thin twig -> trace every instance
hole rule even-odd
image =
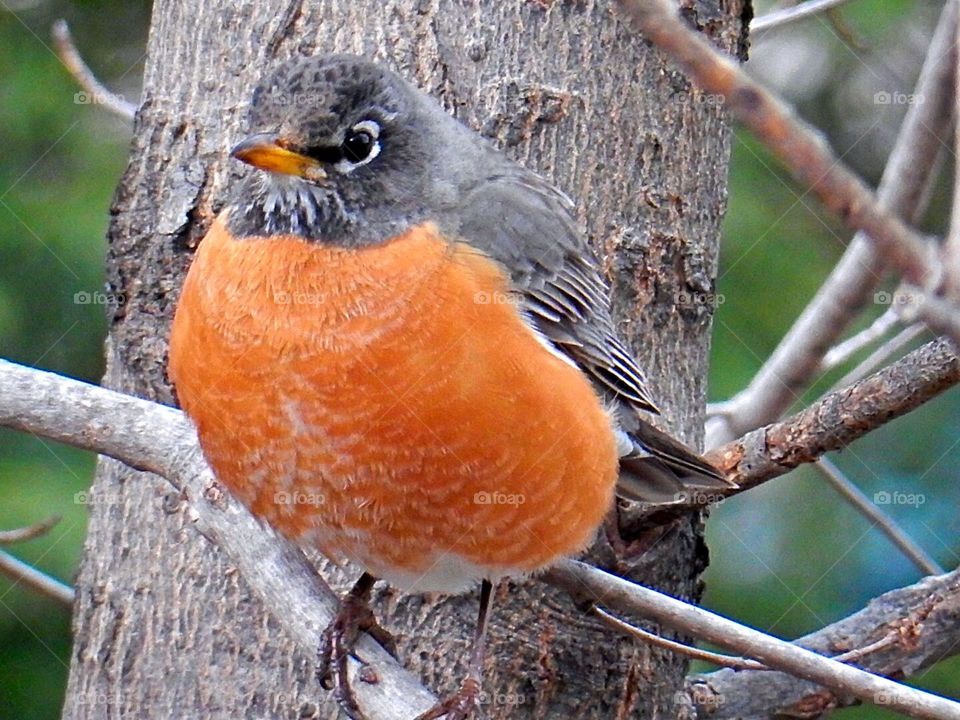
[[[835,656],[831,659],[849,664],[856,663],[862,660],[866,657],[881,650],[891,647],[900,641],[899,635],[893,633],[889,633],[878,640],[867,645]]]
[[[950,297],[956,298],[960,297],[960,164],[955,164],[953,182],[952,203],[949,227],[943,244],[942,253],[945,270],[945,292]],[[960,117],[960,71],[955,75],[954,98],[954,113],[956,117]],[[960,123],[955,123],[954,130],[953,145],[955,152],[960,148]],[[960,23],[955,30],[955,42],[960,41]],[[954,59],[955,64],[960,64],[960,53],[954,52]]]
[[[878,348],[853,369],[839,380],[832,389],[838,389],[852,384],[859,381],[880,367],[899,351],[926,331],[922,324],[918,323],[906,327]]]
[[[960,611],[960,569],[944,575],[930,576],[911,586],[890,591],[872,600],[860,611],[794,641],[798,645],[822,655],[834,655],[834,659],[856,664],[864,670],[888,677],[918,675],[954,652],[957,646],[957,618]],[[803,717],[808,718],[825,716],[835,709],[857,704],[857,697],[779,672],[756,673],[722,669],[690,679],[690,695],[701,716],[717,720],[740,720],[744,718]],[[910,659],[905,662],[902,653],[908,647]],[[876,699],[882,703],[888,698],[881,696]]]
[[[756,18],[751,22],[750,29],[752,34],[789,24],[796,21],[812,17],[817,14],[826,12],[850,1],[848,0],[810,0],[796,6],[768,13]]]
[[[905,323],[921,321],[931,330],[938,334],[944,334],[954,338],[960,337],[960,308],[950,299],[936,296],[927,291],[907,285],[903,291],[913,299],[909,304],[901,304],[897,306],[901,319]]]
[[[89,103],[101,105],[115,114],[127,120],[133,121],[137,109],[135,105],[127,101],[121,96],[107,89],[97,78],[83,59],[76,47],[66,21],[61,19],[54,22],[51,31],[58,57],[71,75],[86,94],[83,98],[84,104]]]
[[[669,650],[683,656],[711,663],[720,667],[725,667],[737,670],[747,670],[764,671],[769,669],[766,665],[750,659],[720,654],[694,647],[666,638],[624,621],[618,618],[597,605],[592,605],[590,612],[616,631],[635,638],[647,644]]]
[[[879,340],[889,333],[899,323],[899,315],[891,308],[889,308],[876,319],[868,327],[830,349],[825,355],[821,363],[820,370],[827,371],[844,363],[861,350]]]
[[[590,612],[618,632],[635,638],[647,644],[669,650],[677,654],[735,670],[771,671],[771,668],[755,660],[716,653],[698,648],[666,638],[624,621],[595,604],[590,607]],[[865,646],[831,657],[834,661],[852,664],[873,653],[891,646],[900,641],[896,633],[889,633],[880,639]]]
[[[32,567],[4,551],[0,549],[0,573],[13,581],[15,585],[21,584],[35,591],[40,594],[53,599],[68,607],[72,607],[75,595],[72,588]]]
[[[833,462],[826,457],[822,457],[814,465],[841,496],[861,514],[867,518],[908,558],[925,574],[941,574],[945,571],[888,515],[881,510],[878,506],[851,481],[840,470]]]
[[[0,545],[4,545],[11,544],[35,538],[43,535],[50,531],[61,520],[61,516],[57,515],[48,518],[33,525],[8,531],[0,531]]]
[[[888,708],[915,718],[960,720],[960,704],[872,674],[775,638],[700,608],[603,572],[595,568],[576,561],[566,561],[545,573],[550,582],[584,601],[588,600],[651,620],[748,657],[755,658],[768,667],[783,670],[793,675],[857,697],[866,702],[875,703],[882,697]]]
[[[850,321],[868,301],[883,277],[883,259],[863,233],[857,233],[840,260],[775,350],[745,389],[729,400],[716,406],[720,411],[707,422],[706,447],[715,447],[757,427],[778,420],[797,399],[817,373],[823,353],[838,341]],[[954,56],[958,0],[947,0],[937,25],[914,93],[925,101],[911,104],[891,153],[877,192],[880,199],[891,211],[914,221],[926,206],[935,168],[949,130],[954,98]]]

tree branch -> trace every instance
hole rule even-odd
[[[0,531],[0,545],[12,544],[36,538],[48,533],[61,519],[60,515],[55,515],[32,525],[8,531]]]
[[[192,426],[178,410],[0,360],[0,425],[15,428],[109,455],[133,467],[163,475],[183,493],[197,528],[229,557],[248,584],[294,640],[311,654],[318,644],[320,632],[332,617],[338,601],[298,548],[271,532],[217,484],[202,458]],[[623,613],[633,613],[756,659],[766,664],[870,701],[878,696],[895,698],[889,705],[913,717],[960,720],[960,705],[864,672],[801,649],[655,591],[643,588],[572,560],[562,561],[542,578],[577,598],[599,603]],[[372,718],[408,718],[432,706],[435,698],[368,636],[361,637],[356,655],[370,667],[361,674],[359,661],[351,664],[351,678],[362,710]]]
[[[854,647],[865,646],[859,653],[858,664],[866,670],[890,677],[908,677],[957,652],[960,633],[960,569],[948,574],[926,578],[912,586],[891,591],[873,600],[862,610],[836,623],[796,640],[796,644],[822,654],[830,654]],[[817,717],[833,708],[855,704],[854,695],[835,692],[818,685],[781,673],[734,672],[729,670],[722,670],[690,679],[690,691],[701,717],[708,717],[712,720],[732,720],[736,718]],[[878,695],[872,702],[887,705],[887,697]]]
[[[726,494],[737,494],[787,472],[801,464],[813,462],[827,452],[842,448],[878,427],[909,412],[960,381],[960,359],[952,342],[942,338],[926,344],[876,373],[854,384],[828,394],[809,407],[787,419],[750,432],[736,440],[708,453],[707,458],[739,486]]]
[[[52,24],[51,33],[59,59],[86,95],[84,104],[90,103],[103,105],[106,109],[128,121],[133,121],[136,111],[136,106],[105,87],[97,78],[83,59],[76,47],[66,21],[61,19]]]
[[[914,718],[960,718],[960,704],[925,692],[915,697],[916,690],[782,641],[702,609],[626,581],[576,561],[566,561],[546,572],[545,579],[576,596],[643,617],[757,660],[770,667],[786,670],[790,674],[825,686],[874,704],[882,704]]]
[[[849,1],[850,0],[809,0],[799,5],[768,13],[754,19],[750,26],[751,34],[768,30],[830,11]]]
[[[942,574],[944,571],[929,554],[924,551],[888,514],[884,512],[864,493],[828,458],[822,457],[814,465],[836,491],[858,512],[863,515],[877,528],[925,575]]]
[[[706,447],[715,447],[761,425],[776,421],[793,404],[818,370],[824,353],[837,342],[850,321],[870,298],[883,276],[883,259],[865,233],[858,232],[841,259],[770,357],[743,391],[723,404],[724,413],[708,421]],[[926,190],[934,175],[931,171],[945,143],[940,139],[948,134],[953,102],[955,29],[957,25],[957,0],[948,0],[937,24],[915,92],[924,102],[912,104],[903,123],[877,191],[878,197],[892,212],[912,220],[917,218],[925,206]]]
[[[726,475],[738,487],[709,493],[693,493],[687,501],[666,507],[652,507],[638,514],[637,521],[642,524],[663,523],[667,517],[694,508],[709,505],[785,474],[801,464],[812,463],[828,452],[841,449],[880,426],[907,413],[960,382],[960,358],[952,341],[939,337],[872,375],[829,393],[807,408],[784,420],[764,426],[707,453],[706,458]]]
[[[4,551],[0,550],[0,573],[12,580],[14,584],[22,584],[40,594],[51,598],[68,607],[72,607],[75,595],[72,588],[51,577]]]
[[[925,289],[935,289],[939,284],[941,272],[927,243],[897,216],[886,208],[860,178],[849,169],[833,152],[817,129],[798,118],[790,107],[740,70],[734,61],[714,49],[708,41],[682,23],[674,6],[666,0],[619,0],[646,38],[667,55],[705,92],[722,95],[725,99],[725,107],[780,159],[797,180],[852,229],[865,231],[877,250],[908,282]]]
[[[0,574],[9,578],[15,585],[22,584],[40,594],[53,599],[70,608],[75,596],[72,588],[0,549]],[[8,531],[0,531],[0,545],[8,545],[39,537],[49,532],[60,520],[60,516],[53,516],[33,525]]]

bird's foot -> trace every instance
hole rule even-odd
[[[316,677],[323,688],[334,691],[334,697],[345,714],[352,720],[365,720],[349,682],[348,671],[349,659],[362,632],[368,633],[392,655],[396,658],[397,654],[396,642],[392,635],[379,624],[369,604],[369,591],[373,581],[371,577],[369,587],[362,587],[360,582],[343,600],[336,616],[322,633],[318,651]]]
[[[444,698],[429,710],[419,716],[414,720],[437,720],[442,717],[446,720],[466,720],[478,718],[481,692],[481,683],[477,678],[467,677],[457,692]]]

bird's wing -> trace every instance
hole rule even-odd
[[[598,269],[599,265],[572,215],[572,202],[533,173],[508,171],[485,179],[465,194],[451,218],[451,231],[508,269],[514,290],[520,295],[524,311],[538,332],[579,367],[606,400],[612,401],[621,429],[621,494],[631,499],[659,502],[674,501],[686,486],[709,487],[726,485],[719,473],[697,454],[643,420],[637,411],[659,412],[647,388],[645,376],[616,333],[609,308],[609,290]]]
[[[514,288],[522,295],[523,307],[539,332],[576,363],[580,368],[604,393],[626,401],[638,408],[656,413],[660,412],[647,389],[645,376],[616,334],[610,314],[608,288],[598,271],[598,263],[572,216],[570,200],[534,175],[519,174],[491,178],[478,185],[465,199],[457,232],[461,237],[509,269]]]

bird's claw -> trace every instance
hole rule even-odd
[[[418,716],[415,720],[438,720],[442,718],[446,720],[477,720],[479,716],[480,705],[481,685],[478,679],[469,676],[462,684],[457,692],[444,698],[432,708]]]
[[[337,615],[322,633],[318,650],[316,677],[321,686],[328,690],[333,690],[335,699],[345,714],[352,720],[365,720],[349,682],[348,663],[361,632],[367,632],[395,658],[397,654],[395,638],[379,624],[366,599],[350,594],[345,597]]]

